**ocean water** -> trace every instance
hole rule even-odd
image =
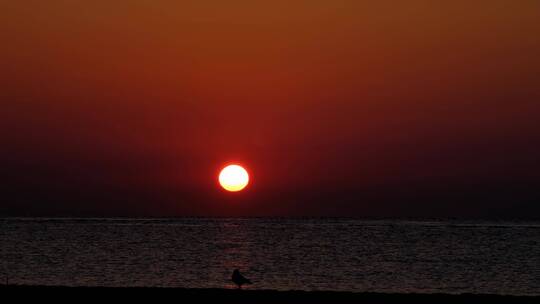
[[[423,221],[368,221],[364,220],[311,218],[304,219],[260,218],[207,219],[203,218],[169,219],[49,219],[13,218],[0,220],[1,256],[0,283],[9,278],[9,284],[27,284],[85,286],[147,286],[201,288],[234,288],[229,278],[233,269],[238,268],[255,283],[249,289],[368,291],[372,292],[475,293],[526,295],[540,295],[540,223]]]

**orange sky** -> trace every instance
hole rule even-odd
[[[335,214],[379,215],[397,206],[374,210],[370,203],[371,193],[390,192],[397,185],[423,192],[426,183],[456,184],[458,188],[505,183],[536,185],[539,179],[540,127],[540,1],[504,1],[271,1],[265,4],[252,1],[6,1],[0,5],[0,103],[0,142],[9,178],[20,192],[39,193],[26,200],[60,201],[51,210],[62,212],[102,212],[102,206],[65,207],[71,196],[62,194],[65,187],[86,198],[98,192],[115,193],[117,198],[140,188],[154,204],[134,199],[144,213],[177,215],[192,214],[257,214],[325,214],[325,203],[301,204],[321,193],[333,198],[336,192],[354,202],[344,204]],[[242,161],[254,171],[253,189],[241,199],[247,203],[231,211],[220,204],[222,194],[215,191],[214,173],[225,161]],[[0,211],[7,214],[16,212],[12,204]],[[182,201],[205,201],[196,208]],[[21,197],[14,189],[7,197]],[[36,207],[27,201],[24,210]],[[529,191],[524,200],[537,196]],[[123,213],[123,204],[113,211]],[[95,199],[114,200],[100,196]]]

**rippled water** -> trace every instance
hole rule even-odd
[[[248,288],[257,289],[342,290],[351,291],[400,292],[490,293],[524,295],[540,295],[540,223],[369,221],[346,219],[277,219],[263,218],[241,219],[194,219],[0,219],[1,233],[2,282],[7,275],[12,284],[80,285],[89,286],[147,286],[232,288],[229,278],[232,270],[238,268],[256,283]]]

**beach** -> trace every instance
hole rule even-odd
[[[486,295],[460,294],[453,295],[449,294],[400,294],[364,293],[321,291],[285,291],[263,290],[213,289],[152,288],[140,287],[115,288],[99,287],[73,287],[45,286],[1,285],[0,292],[6,298],[21,300],[28,298],[67,300],[79,299],[92,300],[113,298],[118,299],[136,299],[143,302],[150,301],[155,303],[159,301],[181,303],[205,302],[220,303],[333,303],[540,303],[540,297],[526,296]]]

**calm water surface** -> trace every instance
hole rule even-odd
[[[238,268],[255,283],[251,289],[372,291],[381,292],[403,292],[488,293],[526,295],[540,295],[540,223],[415,221],[371,221],[348,219],[280,219],[262,218],[240,219],[25,219],[0,219],[1,282],[8,276],[11,284],[27,284],[102,286],[144,286],[232,288],[229,278],[232,270]]]

